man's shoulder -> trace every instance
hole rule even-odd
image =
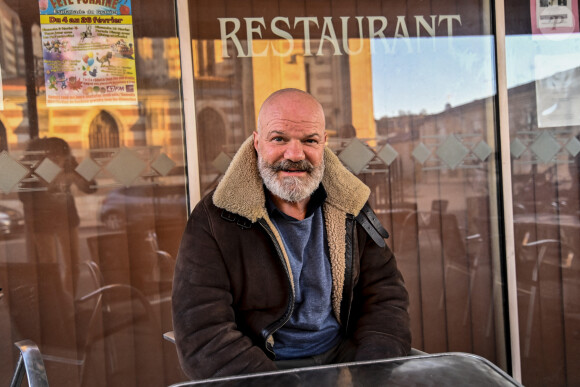
[[[252,223],[251,221],[241,215],[218,206],[214,203],[213,196],[215,189],[205,195],[196,205],[192,213],[192,217],[204,216],[223,220],[229,222],[235,222],[242,228],[250,228]]]
[[[389,237],[389,233],[383,226],[368,202],[367,201],[359,213],[355,218],[360,225],[364,228],[366,232],[373,240],[378,246],[383,247],[386,245],[384,239],[387,239]]]

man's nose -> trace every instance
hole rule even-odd
[[[288,143],[284,154],[284,158],[288,160],[296,162],[305,159],[305,153],[304,155],[303,145],[301,141],[293,140]]]

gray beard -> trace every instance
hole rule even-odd
[[[267,189],[273,194],[288,202],[295,203],[299,202],[309,197],[318,187],[322,179],[324,172],[324,159],[321,164],[315,167],[309,162],[305,160],[298,162],[292,162],[288,160],[283,160],[274,164],[270,164],[264,160],[259,154],[258,156],[258,167],[260,175]],[[305,177],[289,176],[280,179],[277,174],[278,171],[292,168],[308,171],[308,173]]]

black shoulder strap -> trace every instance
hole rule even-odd
[[[226,220],[230,222],[236,222],[239,227],[243,229],[247,229],[251,228],[252,224],[250,220],[246,218],[230,212],[226,210],[222,210],[221,217]]]
[[[385,243],[384,239],[390,237],[387,231],[382,225],[375,214],[367,202],[361,210],[356,219],[366,231],[376,244],[381,247],[385,247],[386,243]]]

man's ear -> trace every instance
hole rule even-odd
[[[257,131],[254,131],[253,134],[253,141],[255,150],[258,151],[258,146],[259,136]]]

